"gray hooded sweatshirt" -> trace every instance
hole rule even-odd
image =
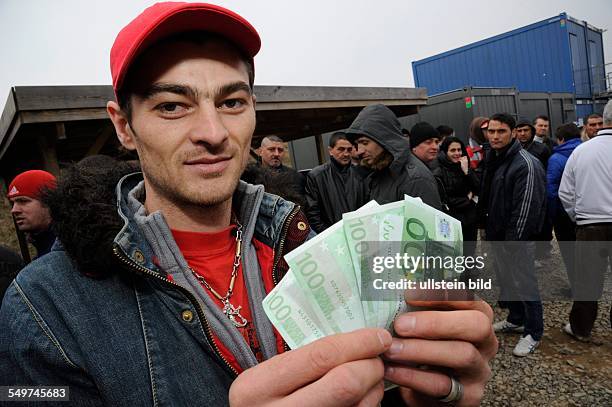
[[[362,110],[346,132],[348,139],[354,143],[360,136],[365,136],[375,141],[393,156],[393,160],[389,166],[382,170],[372,172],[366,179],[369,191],[369,199],[376,200],[379,204],[383,204],[404,199],[404,194],[420,198],[427,204],[442,211],[441,201],[434,176],[428,168],[416,157],[410,151],[409,141],[403,137],[398,119],[390,109],[381,104],[367,106]]]

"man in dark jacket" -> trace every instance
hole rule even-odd
[[[285,166],[282,162],[286,153],[285,144],[282,139],[277,136],[272,135],[263,138],[260,146],[257,150],[260,157],[260,165],[262,169],[280,174],[290,185],[291,189],[298,192],[302,196],[301,202],[305,193],[305,180],[304,176],[292,168]]]
[[[516,138],[521,144],[523,148],[538,159],[542,164],[546,173],[549,158],[551,154],[551,150],[547,144],[536,141],[535,135],[536,129],[528,120],[520,120],[515,129]],[[550,257],[552,234],[552,220],[547,210],[544,216],[545,220],[538,235],[533,237],[536,241],[536,264],[541,265],[541,260]],[[543,119],[540,118],[538,122],[539,124]],[[550,141],[550,138],[545,139]]]
[[[479,202],[486,206],[486,240],[493,241],[498,273],[502,291],[502,300],[507,302],[510,312],[507,319],[493,324],[496,332],[524,332],[513,352],[515,356],[525,356],[534,351],[539,344],[543,333],[543,321],[542,308],[534,266],[534,243],[529,241],[540,230],[545,200],[544,170],[540,162],[532,155],[526,152],[514,138],[515,120],[507,114],[495,114],[490,118],[487,135],[493,152],[486,157],[483,188]]]
[[[521,144],[522,147],[537,158],[542,164],[545,169],[547,168],[548,160],[551,154],[551,152],[547,145],[543,143],[535,141],[535,129],[529,120],[520,120],[515,129],[516,138]]]
[[[442,137],[438,131],[430,124],[426,122],[418,122],[411,128],[409,140],[412,153],[424,163],[428,168],[433,169],[437,166],[437,158]]]
[[[0,312],[0,386],[68,386],[71,405],[242,405],[377,405],[383,397],[383,377],[397,383],[406,401],[425,398],[430,402],[449,395],[452,400],[478,405],[489,373],[488,363],[498,347],[487,325],[493,311],[483,301],[432,306],[465,310],[440,313],[427,311],[400,315],[395,322],[396,338],[383,329],[365,329],[330,336],[289,352],[262,309],[262,301],[289,269],[282,256],[307,239],[310,229],[303,214],[291,203],[238,180],[248,158],[255,125],[254,58],[260,47],[260,38],[250,23],[232,11],[211,4],[166,2],[153,4],[120,32],[111,49],[111,72],[117,101],[109,101],[106,108],[122,146],[138,153],[143,172],[127,175],[95,194],[100,180],[75,174],[74,180],[58,187],[65,199],[59,238],[62,244],[21,271],[7,290]],[[408,360],[444,367],[446,373],[431,370],[405,371]],[[417,356],[405,351],[415,339],[431,345]],[[385,371],[380,355],[388,351],[386,358],[397,362],[397,368]],[[442,353],[434,338],[449,338]],[[448,350],[460,345],[471,358]],[[456,378],[465,383],[463,395],[457,393]],[[75,235],[80,232],[89,244],[89,251]],[[455,326],[466,326],[465,332],[457,333]],[[113,228],[99,227],[101,223],[112,223]]]
[[[414,156],[421,160],[434,175],[439,167],[438,155],[440,151],[440,145],[442,137],[437,129],[427,122],[418,122],[411,128],[409,137],[411,150]],[[445,212],[450,212],[449,198],[444,184],[440,178],[435,177],[440,198]]]
[[[553,148],[553,141],[549,135],[550,127],[550,120],[548,116],[544,115],[539,115],[533,120],[533,125],[535,129],[535,141],[546,145],[550,152]]]
[[[366,106],[359,114],[346,132],[349,140],[357,145],[362,158],[361,164],[373,170],[366,180],[369,191],[369,198],[375,200],[380,204],[402,200],[405,194],[415,197],[419,197],[427,204],[437,209],[442,209],[442,205],[434,176],[421,160],[417,158],[410,152],[408,140],[402,135],[401,127],[397,118],[393,112],[383,104]]]
[[[347,139],[344,132],[336,132],[331,136],[328,149],[330,156],[330,161],[311,170],[306,177],[307,216],[312,227],[318,234],[341,219],[343,214],[357,209],[366,203],[366,190],[364,181],[356,172],[355,168],[351,164],[351,157],[353,146]]]

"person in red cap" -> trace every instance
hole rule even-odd
[[[55,240],[55,236],[50,227],[52,219],[47,205],[42,202],[41,195],[45,190],[54,188],[56,184],[56,178],[51,174],[42,170],[30,170],[17,175],[9,185],[7,196],[12,206],[11,213],[13,216],[18,229],[26,234],[28,240],[36,249],[38,258],[39,257],[49,252]]]
[[[261,46],[258,34],[248,22],[230,10],[204,3],[159,3],[147,9],[120,32],[111,50],[111,69],[117,101],[108,101],[107,110],[123,147],[137,152],[143,172],[124,176],[114,188],[115,202],[99,203],[90,220],[77,223],[83,240],[100,235],[97,246],[85,251],[69,230],[57,229],[64,251],[53,251],[45,260],[23,270],[8,290],[0,314],[0,385],[69,385],[69,398],[73,405],[222,405],[243,406],[284,405],[314,406],[377,405],[383,397],[384,377],[400,385],[398,395],[408,402],[430,403],[441,400],[470,406],[479,402],[490,372],[488,363],[498,347],[490,325],[492,310],[483,302],[429,303],[432,310],[400,315],[395,323],[396,339],[383,329],[366,329],[330,336],[290,352],[263,312],[262,301],[289,269],[282,256],[307,240],[311,230],[298,206],[238,180],[248,160],[255,123],[254,69],[253,58]],[[57,188],[68,197],[82,186],[73,178],[74,185],[60,183]],[[419,370],[416,365],[440,366]],[[108,225],[102,232],[97,222]]]

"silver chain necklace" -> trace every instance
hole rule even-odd
[[[241,260],[242,225],[236,221],[237,226],[236,235],[236,248],[229,287],[225,296],[221,296],[203,277],[199,275],[190,267],[189,268],[196,279],[216,297],[220,300],[223,305],[223,312],[234,325],[238,328],[245,327],[249,321],[240,314],[241,306],[235,307],[230,301]]]

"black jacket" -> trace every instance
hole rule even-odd
[[[542,164],[545,170],[547,168],[548,160],[551,154],[551,151],[547,145],[536,141],[532,138],[531,142],[522,145],[523,148],[538,159]]]
[[[382,170],[372,172],[366,180],[369,191],[369,198],[375,200],[380,204],[403,200],[405,194],[415,197],[419,197],[427,204],[437,209],[442,209],[442,205],[434,176],[428,168],[416,157],[411,153],[408,140],[403,137],[398,119],[390,109],[383,105],[369,105],[362,110],[346,132],[348,138],[353,141],[361,136],[365,136],[375,141],[393,156],[393,160],[389,166]]]
[[[459,163],[452,163],[443,152],[438,156],[437,161],[438,165],[433,170],[433,174],[442,186],[444,190],[445,202],[448,207],[449,214],[462,222],[462,224],[469,225],[476,223],[477,217],[476,203],[467,197],[470,192],[474,195],[478,195],[480,187],[480,179],[470,167],[467,175],[463,172]]]
[[[22,258],[17,253],[5,246],[0,245],[0,304],[1,306],[3,295],[10,284],[24,265]]]
[[[356,168],[350,165],[342,166],[331,156],[330,161],[311,170],[306,177],[306,190],[307,208],[306,213],[310,224],[318,234],[341,219],[343,213],[354,211],[366,203],[367,193],[364,181],[356,172]]]
[[[56,239],[55,234],[50,228],[46,230],[36,234],[29,234],[29,240],[36,249],[37,253],[37,258],[42,256],[50,252],[53,245]]]
[[[540,230],[545,217],[545,204],[546,200],[545,181],[545,173],[540,161],[523,149],[517,140],[513,140],[500,154],[493,151],[487,156],[483,178],[482,189],[479,202],[483,206],[486,219],[486,239],[493,241],[524,241],[532,239]]]
[[[265,167],[258,163],[249,163],[241,176],[242,181],[255,185],[263,185],[266,192],[280,196],[286,200],[293,202],[304,208],[306,204],[305,191],[305,177],[300,173],[291,168],[283,166],[276,168]]]

